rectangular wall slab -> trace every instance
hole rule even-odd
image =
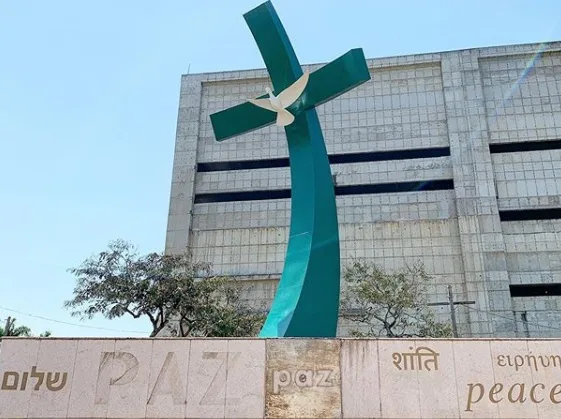
[[[266,418],[303,417],[341,417],[340,370],[340,341],[336,340],[311,339],[305,340],[283,339],[283,340],[267,340],[266,411]]]
[[[4,338],[0,343],[0,419],[37,418],[128,418],[132,419],[181,418],[373,418],[412,419],[461,418],[556,419],[561,417],[561,339],[538,340],[506,339],[226,339],[108,339]]]
[[[0,349],[0,418],[143,418],[255,418],[263,416],[265,400],[265,340],[249,339],[237,340],[200,339],[196,340],[175,339],[2,339]]]

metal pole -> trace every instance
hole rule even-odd
[[[526,338],[530,338],[530,334],[528,324],[527,315],[527,311],[525,311],[521,313],[521,317],[523,322],[524,329],[524,333]]]
[[[9,335],[9,331],[11,326],[11,318],[9,315],[6,320],[6,322],[4,330],[4,336],[8,336]]]
[[[458,336],[456,317],[454,299],[453,301],[452,286],[448,284],[448,295],[451,314],[452,325],[453,337],[457,338]]]

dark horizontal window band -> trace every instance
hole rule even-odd
[[[501,221],[517,221],[538,220],[561,219],[561,208],[546,208],[544,209],[534,209],[512,210],[507,210],[499,211],[499,216]]]
[[[444,180],[435,180],[393,183],[352,185],[335,187],[336,196],[374,194],[424,191],[447,190],[454,189],[453,179],[446,179]],[[283,199],[287,199],[291,197],[291,189],[281,189],[279,190],[245,191],[239,192],[208,193],[195,195],[194,203],[238,202],[243,201]]]
[[[500,153],[523,152],[531,151],[548,150],[561,149],[561,140],[557,140],[535,141],[530,141],[507,143],[498,143],[489,145],[490,153]]]
[[[384,161],[403,160],[423,158],[433,158],[446,156],[450,156],[450,147],[438,147],[433,148],[383,151],[375,152],[346,153],[329,155],[329,160],[331,164],[338,164],[368,162]],[[197,172],[205,172],[226,171],[256,169],[289,167],[289,158],[277,158],[275,159],[249,160],[198,163],[197,168]]]
[[[260,200],[286,199],[291,197],[291,193],[290,189],[281,189],[279,190],[268,190],[250,191],[234,192],[212,193],[196,194],[194,200],[195,204],[200,203],[234,202]]]
[[[337,196],[350,195],[375,194],[424,191],[447,190],[454,189],[454,184],[452,179],[446,179],[442,180],[419,181],[407,182],[391,183],[377,184],[355,185],[336,186],[335,191]]]
[[[543,283],[541,284],[515,284],[509,285],[511,297],[526,297],[549,296],[561,296],[561,283]]]
[[[339,164],[365,162],[387,161],[404,160],[424,158],[433,158],[446,156],[450,156],[450,147],[440,147],[438,148],[415,149],[383,151],[375,152],[352,153],[344,154],[334,154],[329,156],[329,160],[331,164]]]
[[[289,158],[277,158],[275,159],[250,160],[215,162],[203,163],[198,163],[197,168],[197,172],[235,171],[234,170],[263,169],[266,168],[276,168],[289,167]]]

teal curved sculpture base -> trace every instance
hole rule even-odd
[[[282,336],[305,337],[336,337],[340,289],[340,255],[337,216],[334,190],[328,158],[316,110],[312,109],[299,114],[293,123],[285,128],[288,142],[292,182],[291,195],[291,217],[290,232],[284,268],[271,309],[260,335],[264,337]]]
[[[340,286],[340,255],[337,214],[335,196],[328,156],[317,113],[315,107],[369,80],[370,76],[362,49],[355,49],[311,74],[306,88],[302,94],[287,110],[295,116],[294,122],[285,127],[289,152],[291,175],[291,214],[290,231],[284,268],[272,306],[259,337],[335,337],[337,332]],[[244,15],[260,51],[272,81],[274,95],[283,91],[301,77],[303,72],[286,33],[271,3],[267,2]],[[276,113],[247,103],[210,115],[217,141],[221,141],[275,123]]]

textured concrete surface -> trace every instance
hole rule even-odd
[[[0,418],[129,418],[134,419],[163,418],[274,418],[307,417],[431,419],[438,418],[528,418],[555,419],[561,416],[561,340],[409,339],[364,340],[354,339],[234,339],[56,339],[8,338],[2,340],[0,348]]]
[[[430,291],[431,301],[447,301],[447,285],[452,285],[456,300],[476,300],[471,309],[459,305],[457,314],[461,336],[558,336],[561,331],[561,297],[511,298],[508,285],[561,282],[561,220],[500,221],[499,210],[561,207],[561,150],[548,150],[491,154],[489,144],[561,139],[561,43],[514,45],[367,60],[373,80],[318,108],[329,154],[450,147],[450,156],[364,163],[332,164],[338,185],[454,179],[454,190],[337,196],[342,263],[354,257],[366,258],[390,270],[421,259],[435,279]],[[268,82],[266,70],[256,70],[187,75],[182,77],[167,238],[166,252],[179,252],[189,246],[196,258],[213,263],[215,271],[247,281],[249,302],[270,304],[283,265],[290,213],[290,199],[193,204],[194,194],[288,188],[290,183],[288,168],[196,172],[196,163],[268,159],[288,156],[284,131],[274,125],[222,143],[215,142],[208,115],[262,94]],[[447,307],[436,310],[441,320],[450,320]],[[346,334],[349,325],[341,321],[340,334]],[[520,317],[525,313],[527,321],[524,325]]]

